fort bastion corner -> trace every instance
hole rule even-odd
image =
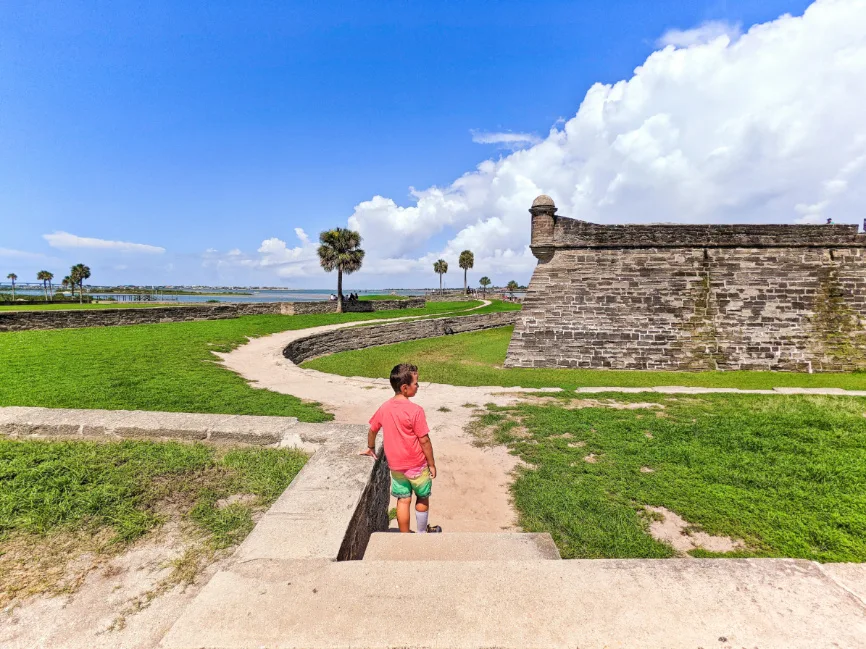
[[[531,206],[531,249],[538,260],[508,350],[505,366],[671,370],[728,370],[843,371],[866,368],[866,237],[853,225],[602,225],[560,216],[551,196],[538,196]]]

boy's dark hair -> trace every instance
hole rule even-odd
[[[416,366],[406,363],[401,363],[393,368],[390,375],[390,384],[395,393],[400,393],[402,385],[411,385],[412,381],[412,375],[417,374],[418,370]]]

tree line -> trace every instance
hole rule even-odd
[[[321,232],[319,238],[320,244],[317,250],[321,266],[326,272],[337,271],[337,313],[343,313],[343,299],[342,288],[343,274],[349,274],[360,270],[366,252],[361,248],[362,238],[359,232],[339,227]],[[468,294],[468,270],[474,268],[474,253],[468,249],[459,254],[458,264],[464,271],[464,295]],[[448,263],[442,258],[433,263],[433,272],[439,275],[440,285],[440,294],[443,290],[443,275],[448,272]],[[485,275],[478,281],[486,298],[486,289],[493,282]],[[512,280],[507,283],[507,289],[512,297],[519,286],[516,281]]]
[[[79,263],[72,266],[70,270],[70,274],[64,277],[61,283],[62,288],[70,288],[74,300],[76,287],[78,287],[79,295],[79,301],[83,303],[83,292],[84,294],[83,282],[91,277],[91,271],[89,267],[84,264]],[[36,276],[37,280],[42,283],[45,300],[47,301],[53,297],[54,291],[53,280],[55,276],[52,272],[45,270],[39,270]],[[7,277],[11,282],[12,286],[12,300],[16,300],[16,283],[18,279],[18,275],[13,272],[8,274]]]
[[[343,313],[343,297],[342,288],[343,274],[349,274],[360,270],[366,252],[361,248],[362,238],[358,232],[339,227],[321,232],[319,238],[320,244],[317,251],[321,266],[326,272],[337,271],[337,312]],[[83,301],[83,282],[92,276],[89,266],[79,263],[71,267],[70,274],[64,277],[61,283],[62,288],[71,290],[73,300],[78,287],[79,301]],[[458,264],[464,271],[464,294],[468,294],[468,271],[474,267],[474,253],[468,249],[459,254]],[[43,283],[43,290],[47,302],[53,294],[53,284],[54,274],[46,270],[40,270],[37,274],[37,280]],[[443,275],[448,272],[448,263],[441,258],[433,264],[433,271],[440,276],[440,294],[443,290]],[[479,281],[485,298],[487,288],[492,283],[488,276],[482,276]],[[18,277],[15,273],[9,273],[6,278],[12,281],[12,299],[15,300],[15,288]],[[518,288],[517,282],[511,279],[506,288],[512,296]]]

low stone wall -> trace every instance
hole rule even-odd
[[[337,557],[337,561],[356,560],[363,559],[366,548],[373,533],[387,531],[389,526],[388,506],[390,502],[390,470],[384,453],[380,449],[369,478],[348,527]]]
[[[376,326],[349,327],[315,334],[293,341],[283,351],[283,355],[296,364],[321,356],[339,352],[414,340],[512,325],[516,322],[519,311],[510,311],[478,315],[393,323]]]
[[[440,302],[445,301],[449,302],[456,301],[473,301],[483,299],[481,294],[475,295],[465,295],[461,288],[460,290],[446,290],[440,293],[439,291],[427,293],[426,298],[428,301],[435,302]],[[492,295],[494,291],[488,291],[488,294]]]
[[[301,423],[294,417],[260,416],[168,412],[86,409],[64,409],[14,406],[0,408],[0,435],[22,440],[59,438],[74,439],[94,439],[102,441],[129,439],[200,441],[267,446],[282,444],[313,451],[318,447],[315,425]]]
[[[250,315],[298,315],[336,313],[336,302],[278,302],[199,304],[136,308],[59,310],[0,312],[0,331],[15,331],[131,325],[192,321],[227,319]],[[422,297],[403,300],[379,300],[363,301],[343,304],[345,312],[366,312],[415,308],[423,308],[427,303]]]
[[[50,300],[46,301],[41,299],[39,300],[29,300],[25,301],[16,299],[15,301],[9,300],[0,300],[0,306],[13,306],[22,307],[38,305],[51,304],[77,305],[80,301],[78,299],[72,300]],[[82,303],[88,304],[93,302],[92,297],[86,296]]]
[[[371,312],[389,310],[422,308],[426,307],[426,299],[420,297],[397,300],[366,300],[355,302],[344,302],[344,312]],[[324,314],[336,312],[336,302],[326,301],[324,302],[304,302],[284,303],[288,309],[283,312],[293,315]]]

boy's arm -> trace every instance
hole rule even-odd
[[[364,450],[359,453],[362,455],[367,455],[371,457],[376,458],[375,448],[376,440],[378,434],[379,428],[374,428],[373,428],[372,424],[368,432],[368,447]]]
[[[436,478],[436,470],[432,444],[429,437],[429,428],[423,408],[418,408],[414,421],[414,432],[418,438],[423,453],[424,453],[432,478]]]
[[[435,479],[437,474],[433,452],[432,443],[428,434],[419,439],[422,451],[424,454],[431,474],[431,478]]]
[[[378,409],[371,418],[369,422],[370,427],[368,433],[368,447],[359,453],[365,455],[376,458],[375,447],[377,434],[382,427],[382,423],[380,413],[380,409]]]

